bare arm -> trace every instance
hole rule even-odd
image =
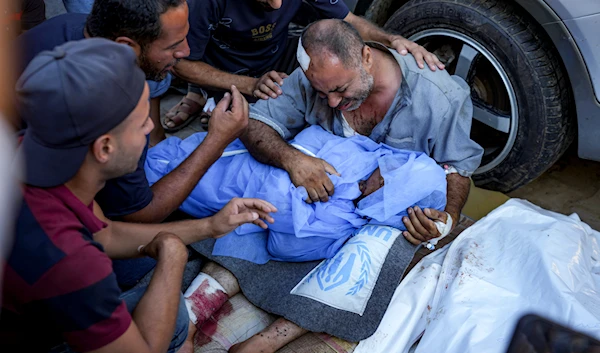
[[[93,352],[98,353],[121,352],[127,353],[166,352],[172,339],[176,322],[179,304],[182,278],[184,268],[187,261],[187,250],[179,238],[171,234],[164,233],[156,236],[153,241],[142,250],[145,254],[157,259],[157,264],[148,288],[133,313],[133,321],[123,335],[111,343]]]
[[[121,219],[128,222],[156,223],[161,222],[180,206],[190,194],[195,186],[210,167],[221,155],[226,146],[230,143],[245,129],[248,119],[248,103],[234,86],[232,90],[233,98],[227,94],[219,103],[213,111],[213,117],[209,123],[209,132],[204,140],[189,157],[176,168],[157,182],[151,187],[153,194],[153,199],[146,207],[134,213],[125,216]],[[231,102],[232,110],[227,110]]]
[[[305,186],[308,195],[307,202],[327,202],[329,196],[333,195],[335,187],[326,173],[339,175],[335,168],[322,159],[312,157],[304,154],[288,144],[273,128],[257,120],[250,119],[246,133],[240,138],[254,158],[263,163],[268,164],[286,170],[295,186]]]
[[[438,68],[443,70],[445,67],[434,54],[430,53],[423,47],[399,35],[391,34],[386,32],[362,17],[357,16],[350,12],[344,20],[354,26],[359,32],[364,40],[369,41],[375,41],[393,49],[397,50],[399,54],[405,55],[409,52],[414,56],[420,68],[424,68],[423,60],[428,64],[431,70],[434,71]]]
[[[262,163],[271,165],[286,170],[290,161],[302,154],[301,152],[291,146],[271,127],[259,121],[253,119],[249,119],[247,130],[240,138],[252,156],[258,161]]]
[[[246,223],[252,223],[267,230],[266,222],[273,223],[274,219],[269,215],[277,210],[274,206],[263,200],[247,198],[234,198],[221,210],[213,216],[201,219],[155,224],[132,223],[111,221],[106,218],[98,205],[94,203],[94,212],[97,217],[107,223],[107,227],[94,234],[94,240],[103,245],[105,253],[112,259],[122,259],[140,256],[138,249],[141,245],[147,245],[159,232],[166,232],[176,234],[186,245],[212,237],[217,238],[229,233],[239,226]]]
[[[447,212],[452,216],[455,225],[460,218],[460,214],[467,200],[470,189],[470,179],[455,173],[447,175],[447,202],[445,210]]]
[[[237,86],[242,94],[263,99],[276,98],[283,93],[280,87],[283,83],[283,79],[288,76],[282,72],[271,71],[258,78],[232,74],[220,70],[210,65],[200,61],[181,60],[174,68],[177,75],[187,81],[204,87],[208,87],[218,89],[227,89],[233,85]]]
[[[197,84],[201,86],[225,90],[234,85],[239,88],[240,92],[247,95],[252,95],[253,88],[257,79],[251,77],[232,74],[222,71],[212,66],[201,61],[192,61],[183,59],[174,67],[176,75],[189,82]]]

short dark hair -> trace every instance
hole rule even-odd
[[[348,68],[356,68],[362,61],[362,50],[365,44],[359,33],[352,25],[345,21],[338,19],[328,19],[314,22],[307,26],[302,34],[302,44],[307,53],[320,53],[327,52],[334,55]]]
[[[92,10],[87,19],[86,28],[89,35],[93,37],[101,37],[112,40],[122,36],[127,37],[135,41],[143,47],[153,42],[160,36],[162,32],[160,16],[173,7],[178,7],[186,1],[184,0],[95,0]]]

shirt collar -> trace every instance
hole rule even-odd
[[[87,206],[80,201],[65,185],[61,185],[61,186],[45,189],[51,194],[61,200],[76,216],[89,231],[93,234],[98,232],[107,226],[107,224],[98,219],[93,212],[93,202]]]

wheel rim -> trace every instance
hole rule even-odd
[[[413,34],[409,39],[424,46],[431,52],[438,54],[442,61],[449,61],[447,68],[449,72],[462,78],[470,85],[474,109],[471,137],[484,148],[484,155],[480,166],[474,174],[484,173],[499,165],[508,156],[516,140],[518,123],[518,110],[516,94],[506,72],[497,59],[483,46],[460,32],[448,29],[430,29]]]

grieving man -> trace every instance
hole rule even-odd
[[[407,229],[404,233],[405,238],[416,245],[441,235],[433,221],[446,222],[448,233],[457,221],[468,195],[470,184],[469,178],[479,165],[484,150],[469,138],[473,110],[469,88],[463,80],[444,71],[421,70],[411,55],[404,56],[377,43],[364,43],[357,31],[345,21],[329,19],[316,22],[306,28],[298,47],[298,59],[300,66],[283,84],[284,94],[276,99],[257,102],[251,109],[249,126],[242,139],[252,155],[259,161],[285,169],[295,186],[304,186],[308,193],[307,202],[327,201],[334,192],[334,187],[327,175],[334,168],[321,159],[308,156],[289,146],[285,140],[293,137],[307,124],[318,124],[331,133],[347,137],[359,134],[396,148],[424,152],[445,168],[447,173],[447,204],[444,212],[416,207],[407,209],[409,215],[403,218]]]

